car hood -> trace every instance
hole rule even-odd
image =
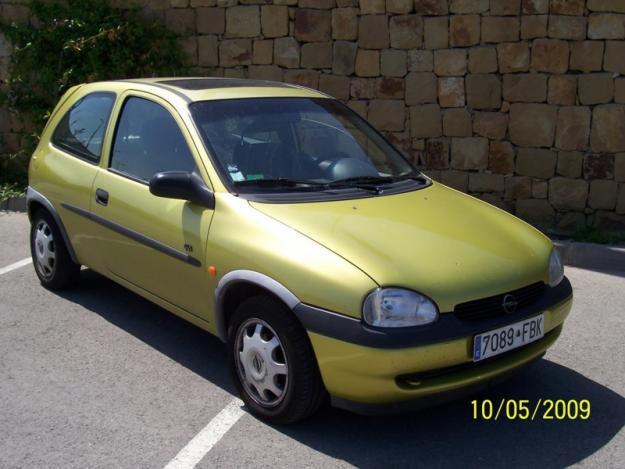
[[[358,267],[381,286],[394,286],[408,288],[425,294],[436,302],[441,312],[452,311],[456,304],[505,292],[539,281],[547,281],[548,260],[552,245],[549,239],[527,224],[504,211],[435,182],[427,188],[401,194],[346,200],[288,204],[249,202],[258,210],[320,243]]]

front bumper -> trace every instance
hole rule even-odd
[[[572,289],[566,278],[561,285],[549,291],[545,297],[530,307],[511,316],[457,324],[453,314],[447,313],[440,316],[444,320],[422,329],[412,335],[397,331],[382,332],[368,328],[357,321],[333,334],[318,322],[312,321],[300,310],[299,315],[306,328],[316,355],[324,383],[334,402],[343,407],[366,404],[384,404],[417,399],[478,387],[506,374],[540,357],[556,340],[562,329],[562,325],[572,306]],[[545,335],[541,340],[485,361],[474,364],[472,360],[473,342],[474,335],[531,317],[544,312]],[[332,316],[329,322],[345,320]],[[397,339],[393,341],[393,334],[397,334]]]

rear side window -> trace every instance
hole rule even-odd
[[[154,174],[164,171],[183,171],[192,172],[196,168],[194,160],[182,133],[178,125],[170,113],[163,107],[149,100],[136,97],[129,97],[125,103],[118,122],[112,150],[110,168],[141,181],[148,181]]]
[[[97,92],[85,96],[76,102],[63,117],[54,131],[52,138],[52,143],[64,150],[93,162],[99,162],[106,128],[115,99],[115,93]]]

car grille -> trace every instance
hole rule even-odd
[[[455,307],[454,314],[459,318],[465,320],[475,320],[495,317],[507,314],[503,307],[503,300],[506,295],[512,295],[518,304],[516,310],[523,308],[530,305],[539,299],[545,291],[545,284],[541,281],[528,286],[509,292],[489,297],[460,304]]]

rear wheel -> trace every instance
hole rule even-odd
[[[48,288],[57,289],[65,288],[75,283],[79,275],[80,265],[73,262],[58,228],[52,217],[44,210],[37,210],[32,219],[30,237],[31,254],[36,274],[43,285]]]
[[[246,299],[236,311],[230,325],[228,342],[230,367],[238,391],[252,413],[269,422],[281,424],[291,423],[302,419],[314,413],[322,404],[325,393],[316,361],[308,336],[302,326],[285,306],[277,300],[269,296],[260,296]]]

